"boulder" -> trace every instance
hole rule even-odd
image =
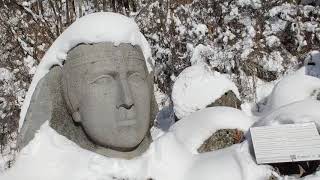
[[[230,90],[228,91],[218,99],[214,102],[208,105],[207,106],[207,107],[222,106],[235,107],[233,108],[241,109],[241,102],[237,97],[233,91]]]
[[[208,152],[216,150],[225,148],[238,143],[242,142],[244,135],[245,134],[241,131],[237,129],[221,129],[212,134],[207,140],[205,140],[203,144],[199,147],[197,151],[200,153]]]

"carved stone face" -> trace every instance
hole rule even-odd
[[[74,121],[79,122],[90,139],[95,143],[102,146],[117,150],[128,151],[135,148],[145,137],[149,130],[150,124],[151,88],[145,60],[140,48],[129,44],[122,44],[115,46],[111,43],[100,43],[91,45],[80,45],[71,50],[68,54],[66,62],[63,68],[63,92],[68,108],[72,114]]]

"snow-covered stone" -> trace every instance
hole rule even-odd
[[[314,122],[319,130],[320,130],[320,101],[315,100],[311,99],[306,99],[308,100],[303,100],[294,102],[290,104],[285,105],[271,112],[264,116],[253,125],[254,126],[267,126],[283,124],[288,124],[303,123]]]
[[[254,121],[243,112],[237,109],[228,107],[210,107],[212,108],[207,108],[194,113],[182,119],[173,125],[170,131],[174,132],[175,135],[179,141],[185,145],[187,149],[189,149],[192,153],[197,154],[197,150],[207,138],[211,136],[215,132],[220,129],[237,129],[241,130],[245,132],[249,129],[253,122]]]
[[[269,98],[268,103],[268,110],[274,110],[279,108],[282,106],[290,104],[299,101],[307,99],[314,99],[312,96],[314,92],[320,89],[320,79],[310,76],[302,74],[298,74],[289,75],[276,84]]]
[[[234,92],[238,98],[239,97],[239,93],[234,83],[222,74],[218,72],[214,72],[207,66],[203,64],[199,64],[187,68],[179,74],[173,86],[172,94],[172,98],[174,106],[174,110],[176,115],[179,119],[183,118],[196,111],[204,108],[208,105],[212,103],[217,99],[230,90]]]

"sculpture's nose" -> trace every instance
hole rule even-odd
[[[132,98],[132,96],[130,88],[128,82],[126,78],[124,78],[120,80],[120,97],[121,101],[118,108],[120,107],[124,107],[126,109],[131,109],[134,104]]]

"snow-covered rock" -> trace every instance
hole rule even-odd
[[[243,131],[247,131],[252,125],[253,121],[250,117],[246,116],[244,112],[234,108],[226,107],[211,107],[195,112],[188,116],[182,119],[176,123],[171,127],[170,131],[174,132],[175,135],[179,141],[185,145],[187,149],[189,149],[192,153],[197,154],[197,150],[205,140],[209,137],[215,132],[220,129],[238,129]]]
[[[320,130],[320,101],[311,99],[306,99],[308,100],[296,101],[290,104],[285,105],[275,110],[264,116],[253,125],[254,126],[267,126],[283,124],[290,124],[301,123],[314,122],[317,126],[318,130]]]
[[[320,79],[318,78],[302,74],[296,73],[297,74],[289,75],[276,84],[269,98],[268,102],[268,106],[267,108],[269,111],[278,109],[282,106],[306,99],[314,99],[313,94],[320,90]]]
[[[204,64],[197,64],[187,68],[179,74],[173,86],[172,93],[172,98],[174,106],[174,110],[176,115],[179,119],[183,118],[196,111],[204,108],[208,105],[212,103],[217,99],[230,90],[239,98],[239,93],[237,88],[235,84],[224,75],[217,72],[213,72],[209,67]]]

